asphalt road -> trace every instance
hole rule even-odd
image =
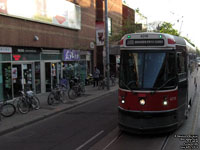
[[[47,119],[36,123],[9,134],[0,137],[0,149],[3,150],[89,150],[87,149],[94,150],[179,150],[183,149],[188,150],[198,150],[200,143],[200,85],[199,83],[198,91],[188,118],[181,127],[174,132],[169,134],[157,135],[149,135],[151,136],[129,134],[121,132],[118,128],[117,121],[117,91],[109,95],[100,97],[94,101],[90,102]]]
[[[106,136],[97,143],[91,147],[90,146],[90,150],[200,150],[200,80],[197,82],[199,82],[196,96],[193,105],[192,105],[188,119],[182,124],[182,126],[175,131],[174,132],[160,135],[140,135],[128,134],[120,131],[117,127]]]
[[[78,150],[82,150],[87,149],[93,145],[98,141],[105,136],[117,126],[117,91],[109,95],[100,97],[94,101],[87,103],[83,105],[67,111],[55,116],[23,128],[19,130],[0,137],[0,149],[3,150]]]

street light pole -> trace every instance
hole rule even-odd
[[[109,48],[109,44],[108,29],[108,11],[107,7],[108,8],[107,4],[107,0],[105,0],[105,40],[106,54],[106,69],[107,83],[107,90],[110,90],[110,83],[109,85],[110,81],[110,66],[109,53],[110,55]]]

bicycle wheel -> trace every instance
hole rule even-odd
[[[98,89],[99,91],[102,87],[102,81],[100,81],[98,85]]]
[[[17,103],[17,107],[19,112],[23,114],[24,114],[28,113],[30,109],[30,105],[27,101],[26,98],[23,97],[19,98],[19,99]]]
[[[61,90],[60,93],[60,101],[63,103],[67,103],[67,96],[65,92],[66,91]]]
[[[6,103],[1,106],[2,107],[1,110],[1,115],[5,117],[9,117],[15,114],[16,110],[16,108],[13,104],[9,103]]]
[[[53,105],[55,101],[55,98],[54,93],[51,92],[48,97],[47,101],[48,105]]]
[[[32,100],[31,98],[32,102],[32,108],[36,110],[38,110],[40,107],[40,103],[39,99],[35,96],[33,96]]]
[[[81,94],[84,94],[85,92],[85,86],[83,85],[81,85]]]
[[[68,93],[68,97],[73,100],[76,98],[76,94],[74,89],[69,89]]]

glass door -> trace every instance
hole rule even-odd
[[[61,76],[61,63],[59,62],[50,63],[52,62],[46,62],[45,65],[45,69],[46,85],[46,92],[50,92],[51,90],[51,89],[55,88],[56,84],[58,84],[60,80]]]
[[[20,96],[19,90],[20,91],[22,91],[23,88],[22,83],[22,65],[20,64],[13,64],[12,69],[12,75],[13,85],[14,97],[16,97]]]
[[[32,71],[32,64],[23,64],[22,66],[23,70],[22,68],[23,75],[22,86],[25,91],[29,90],[33,90],[33,86]]]
[[[14,97],[16,97],[20,96],[20,91],[25,90],[25,91],[28,90],[33,90],[33,79],[32,64],[28,64],[24,63],[25,64],[13,64],[12,67],[12,75],[13,85]]]

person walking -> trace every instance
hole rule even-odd
[[[98,83],[100,74],[100,70],[96,67],[95,67],[93,76],[94,78],[93,87],[95,87],[95,85],[98,86]]]

